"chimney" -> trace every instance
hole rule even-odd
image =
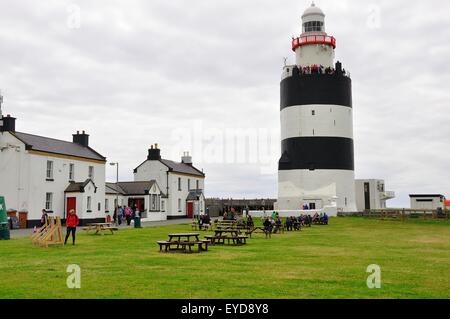
[[[84,132],[86,131],[82,131],[81,135],[79,131],[78,130],[76,134],[73,134],[73,143],[75,143],[85,147],[89,147],[89,135]]]
[[[192,158],[189,154],[189,152],[184,152],[182,158],[182,163],[192,166]]]
[[[0,117],[0,132],[6,132],[8,131],[15,132],[15,124],[16,118],[12,117],[9,114],[5,117],[4,115],[1,119]]]
[[[150,160],[161,160],[160,149],[158,148],[158,144],[153,145],[155,146],[152,145],[148,151],[148,155],[147,159]]]

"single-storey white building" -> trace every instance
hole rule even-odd
[[[166,197],[155,180],[150,180],[152,181],[133,182],[106,183],[106,192],[105,205],[106,213],[112,218],[114,212],[114,208],[118,206],[123,207],[127,206],[132,208],[136,205],[139,210],[142,221],[158,221],[167,219],[166,206]]]
[[[439,208],[445,209],[445,196],[440,194],[410,194],[410,201],[411,209],[416,209],[435,210]]]

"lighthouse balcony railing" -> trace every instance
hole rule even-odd
[[[334,47],[332,48],[336,48],[336,40],[333,36],[321,35],[304,35],[306,36],[302,36],[295,38],[292,39],[292,50],[295,51],[298,47],[309,44],[321,44],[330,45]]]
[[[343,69],[339,68],[325,67],[321,65],[304,66],[298,65],[285,65],[283,73],[282,78],[284,78],[292,76],[295,68],[300,76],[309,75],[338,75],[347,77],[351,79],[351,73]]]

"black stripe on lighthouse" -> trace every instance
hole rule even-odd
[[[323,169],[348,170],[354,170],[354,148],[352,139],[340,137],[296,137],[282,140],[282,156],[279,162],[279,170],[285,170],[306,169],[310,170]]]
[[[324,74],[298,75],[294,75],[286,78],[281,81],[281,110],[287,107],[298,105],[325,104],[341,105],[343,106],[352,107],[352,100],[351,79],[347,76],[335,74],[332,75]]]

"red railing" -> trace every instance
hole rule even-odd
[[[336,49],[336,40],[335,38],[331,36],[319,35],[305,35],[307,36],[303,36],[296,38],[295,37],[292,41],[292,50],[294,51],[299,47],[303,45],[312,44],[323,44],[332,45],[334,49],[335,47]]]

